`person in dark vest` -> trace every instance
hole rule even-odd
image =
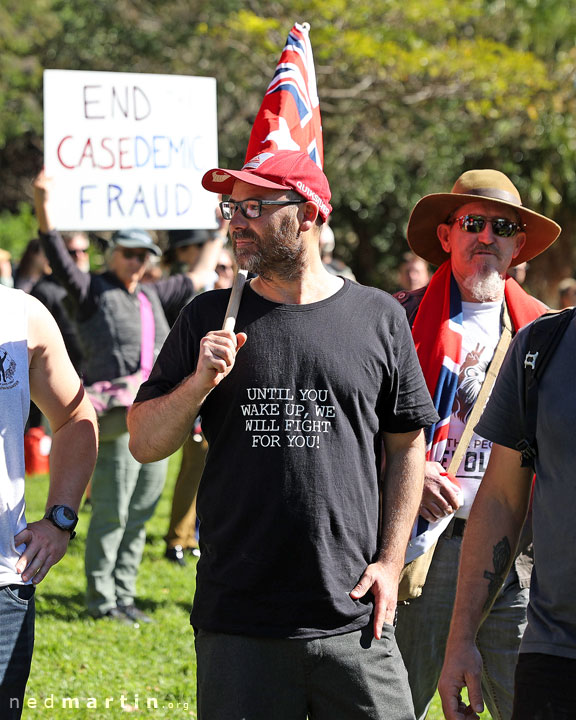
[[[101,439],[99,455],[92,483],[92,515],[86,543],[85,567],[87,582],[87,606],[89,614],[95,618],[112,618],[128,623],[150,622],[150,618],[135,603],[135,584],[145,542],[145,523],[152,515],[164,486],[167,460],[143,465],[130,455],[126,422],[126,407],[132,400],[112,396],[107,381],[121,381],[125,384],[135,383],[134,394],[141,379],[146,378],[169,329],[166,313],[178,313],[194,292],[195,283],[201,284],[207,274],[212,275],[220,249],[219,240],[212,242],[191,271],[153,283],[141,284],[150,255],[161,256],[161,251],[146,231],[139,229],[121,230],[113,234],[108,256],[108,269],[102,273],[83,273],[72,260],[61,236],[52,223],[50,215],[50,182],[42,172],[35,181],[35,203],[41,241],[55,276],[66,290],[74,305],[79,337],[84,358],[84,381],[99,412]]]

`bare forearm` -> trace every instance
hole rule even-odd
[[[39,228],[41,232],[46,233],[50,232],[54,227],[51,216],[50,211],[49,193],[51,185],[51,180],[46,176],[44,168],[34,180],[34,200],[35,212]]]
[[[72,419],[54,431],[50,459],[50,486],[47,501],[47,507],[57,504],[66,504],[77,510],[86,486],[90,479],[96,462],[98,445],[97,422],[89,401],[86,397]]]
[[[380,640],[383,623],[392,624],[397,603],[398,587],[398,579],[403,563],[411,526],[415,518],[422,491],[424,472],[424,441],[422,432],[418,431],[411,433],[384,433],[384,442],[386,453],[386,468],[384,479],[381,545],[377,559],[367,567],[359,582],[350,593],[351,599],[360,600],[370,591],[374,598],[374,637]]]
[[[461,555],[457,594],[452,621],[451,642],[473,643],[479,626],[489,610],[512,564],[528,506],[531,483],[531,474],[529,470],[520,467],[520,461],[516,460],[517,467],[506,468],[501,455],[491,458],[490,465],[476,497],[467,524]],[[505,483],[515,488],[512,493],[500,493],[496,491]],[[513,452],[505,449],[507,453]]]
[[[146,463],[163,459],[178,450],[186,439],[192,428],[193,423],[208,394],[233,370],[236,354],[248,339],[245,333],[235,334],[231,331],[210,331],[200,342],[198,360],[195,372],[186,378],[171,393],[133,405],[128,414],[128,427],[130,434],[130,449],[133,455],[139,462]]]
[[[156,461],[169,456],[180,448],[192,430],[193,424],[209,391],[199,387],[192,374],[169,394],[134,404],[130,409],[128,415],[128,428],[130,435],[130,451],[138,461],[144,463]]]
[[[386,466],[383,482],[383,511],[381,541],[379,561],[392,564],[399,572],[403,566],[407,544],[414,521],[417,515],[422,494],[425,464],[425,447],[423,433],[415,433],[409,445],[399,449],[393,449],[385,439],[386,451]]]
[[[443,667],[438,686],[445,716],[449,720],[465,717],[478,717],[484,708],[481,682],[483,663],[475,644],[476,634],[484,616],[488,612],[512,562],[529,502],[531,483],[531,471],[520,466],[519,453],[495,444],[492,449],[490,461],[476,497],[468,520],[461,553],[457,593]],[[461,688],[468,687],[469,707],[461,701]]]

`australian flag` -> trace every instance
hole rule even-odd
[[[322,130],[314,64],[309,35],[310,26],[306,23],[300,24],[296,23],[290,32],[272,80],[267,90],[254,123],[246,155],[246,161],[268,149],[300,150],[308,153],[321,169],[323,165],[323,149]]]

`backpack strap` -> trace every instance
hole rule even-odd
[[[533,467],[537,456],[536,430],[538,407],[538,385],[555,351],[576,311],[574,307],[558,312],[547,313],[535,320],[530,326],[526,353],[524,359],[524,437],[517,443],[516,448],[522,454],[522,467]]]

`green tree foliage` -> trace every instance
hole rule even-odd
[[[36,220],[32,213],[32,209],[29,203],[21,202],[17,213],[13,213],[7,210],[0,211],[0,247],[10,252],[15,259],[20,257],[29,240],[37,236],[37,225]]]
[[[310,22],[324,129],[326,171],[332,183],[335,210],[333,224],[341,251],[361,281],[390,287],[392,270],[405,247],[405,228],[412,206],[425,193],[449,190],[460,172],[475,167],[495,167],[509,174],[519,188],[526,204],[557,219],[569,229],[561,243],[541,259],[543,274],[553,280],[572,271],[572,227],[575,202],[576,129],[574,125],[574,20],[570,0],[377,0],[294,0],[290,3],[228,0],[215,3],[197,0],[31,0],[27,3],[5,0],[0,16],[0,36],[5,46],[0,93],[6,111],[0,117],[0,146],[19,142],[25,132],[38,139],[41,126],[41,69],[45,67],[214,75],[218,81],[220,160],[238,165],[243,161],[251,126],[293,22]]]

